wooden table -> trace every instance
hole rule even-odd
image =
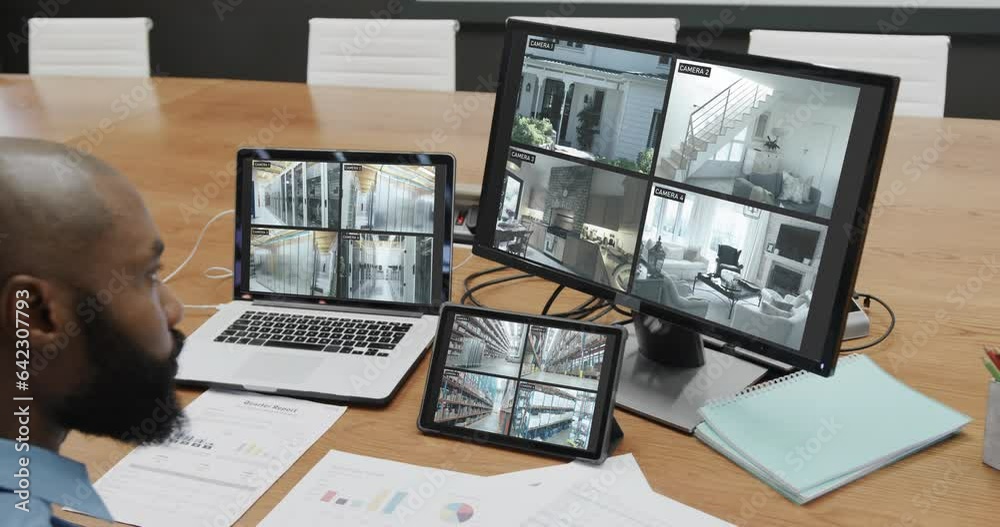
[[[622,412],[618,416],[626,435],[619,452],[633,452],[656,491],[735,523],[751,525],[996,525],[1000,473],[981,463],[987,385],[978,357],[983,342],[1000,342],[1000,253],[1000,155],[995,146],[1000,124],[989,121],[899,118],[894,125],[857,288],[888,299],[900,318],[895,332],[885,343],[869,351],[872,357],[901,380],[974,418],[963,434],[800,508],[694,439]],[[453,152],[458,158],[460,182],[473,185],[481,180],[492,109],[492,95],[468,93],[451,94],[307,87],[295,84],[217,80],[157,79],[151,84],[136,80],[31,80],[18,76],[0,76],[0,135],[42,137],[90,149],[125,172],[142,191],[168,245],[164,266],[169,270],[186,256],[203,224],[217,212],[233,207],[232,161],[236,147],[246,144],[345,149],[430,149]],[[552,464],[553,460],[423,436],[414,427],[428,364],[425,358],[394,401],[385,409],[351,408],[237,523],[255,526],[329,449],[488,475]],[[189,304],[219,303],[229,300],[231,283],[202,278],[202,268],[230,264],[232,223],[229,218],[212,228],[194,261],[169,285]],[[65,442],[62,453],[86,462],[95,480],[131,449],[127,445],[73,433]],[[553,287],[536,279],[483,292],[480,299],[495,307],[540,306]],[[463,276],[492,264],[476,257],[455,274],[456,299]],[[181,328],[190,332],[209,316],[205,311],[190,311]],[[886,316],[874,309],[875,334],[885,328]],[[556,308],[580,302],[581,295],[566,294]],[[200,391],[183,389],[181,399],[190,402]],[[74,515],[73,520],[96,526],[95,521]],[[459,248],[457,262],[468,253]]]

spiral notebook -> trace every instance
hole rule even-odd
[[[799,372],[751,388],[733,397],[712,402],[698,410],[705,420],[694,432],[698,438],[773,487],[792,501],[804,503],[953,435],[970,421],[969,417],[919,393],[888,374],[865,355],[856,355],[842,359],[833,377],[826,378]]]

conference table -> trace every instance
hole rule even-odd
[[[656,492],[740,525],[996,525],[1000,502],[1000,473],[981,463],[988,379],[979,360],[982,344],[1000,342],[1000,230],[1000,180],[998,176],[1000,123],[994,121],[897,117],[894,122],[856,288],[887,300],[899,317],[894,333],[884,342],[866,351],[876,362],[910,386],[972,417],[963,433],[803,506],[796,506],[698,440],[622,411],[616,413],[626,436],[616,453],[632,453]],[[249,145],[374,150],[434,150],[454,153],[458,161],[458,180],[464,189],[475,188],[481,183],[494,99],[492,93],[444,93],[308,86],[304,84],[180,78],[124,79],[33,78],[0,74],[0,136],[34,137],[62,142],[105,159],[129,177],[141,191],[166,241],[165,269],[171,270],[187,256],[205,222],[219,212],[234,207],[233,161],[236,148]],[[555,464],[557,460],[422,435],[415,425],[427,371],[426,355],[393,401],[385,408],[352,407],[236,523],[255,526],[329,449],[483,475],[491,475]],[[231,281],[204,278],[202,269],[232,265],[232,216],[213,224],[194,259],[169,285],[187,304],[216,304],[231,300]],[[94,481],[128,453],[132,446],[73,432],[66,439],[61,453],[86,463]],[[488,306],[519,310],[540,308],[555,286],[532,278],[481,291],[477,297]],[[458,300],[465,276],[493,265],[477,256],[453,275],[453,299]],[[180,329],[191,332],[207,319],[210,310],[188,310]],[[586,297],[576,292],[561,295],[554,308],[570,308]],[[873,306],[873,335],[887,327],[888,315]],[[60,511],[59,515],[86,525],[101,525],[97,520]],[[199,395],[200,389],[180,388],[184,405]],[[469,249],[457,248],[456,261],[464,261]]]

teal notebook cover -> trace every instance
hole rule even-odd
[[[825,482],[799,492],[783,486],[781,482],[773,479],[766,473],[759,469],[733,449],[706,424],[702,423],[696,427],[694,433],[696,437],[756,477],[769,485],[786,498],[795,503],[801,505],[864,476],[882,467],[880,466],[870,466],[864,469]],[[909,451],[905,452],[884,465],[890,464],[913,453],[918,452],[930,445],[920,445]]]
[[[822,494],[954,434],[970,421],[968,417],[910,388],[884,371],[865,355],[855,355],[841,360],[833,377],[826,378],[800,372],[754,387],[736,396],[708,404],[699,411],[716,437],[726,444],[744,463],[734,460],[768,483],[797,495]]]

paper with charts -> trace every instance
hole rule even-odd
[[[186,407],[188,426],[163,445],[136,448],[94,484],[116,521],[146,527],[166,527],[206,525],[221,527],[232,525],[345,411],[345,407],[268,395],[211,390],[204,393]]]
[[[282,527],[294,525],[322,525],[380,527],[440,527],[460,525],[464,527],[590,527],[733,527],[728,523],[652,492],[632,455],[611,458],[602,466],[573,463],[493,477],[484,477],[406,464],[331,450],[289,493],[261,523],[261,527]]]
[[[289,493],[258,526],[263,527],[284,527],[294,525],[323,525],[381,527],[417,526],[424,527],[459,525],[466,527],[479,527],[499,524],[487,522],[491,514],[481,509],[482,502],[477,491],[481,477],[443,470],[428,468],[336,451],[330,451]]]

